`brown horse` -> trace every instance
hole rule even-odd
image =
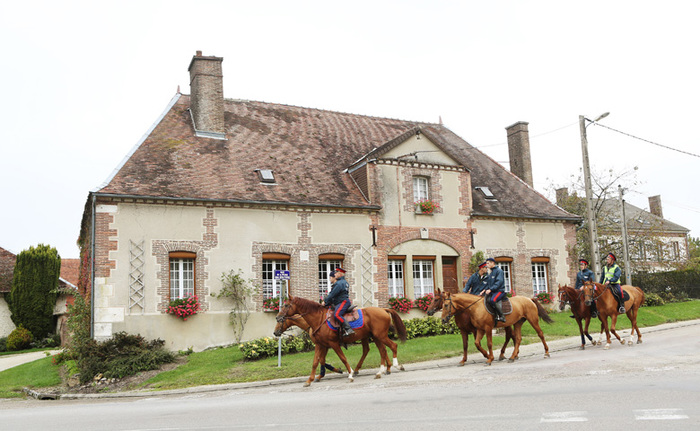
[[[303,386],[308,386],[314,381],[316,370],[321,358],[325,358],[329,348],[333,349],[346,367],[349,373],[348,378],[351,383],[354,379],[354,373],[341,349],[341,341],[338,330],[331,329],[327,323],[328,317],[328,308],[321,305],[316,302],[299,297],[290,297],[288,302],[280,310],[277,316],[277,321],[282,322],[289,316],[299,313],[309,326],[313,338],[315,342],[315,354],[310,377]],[[403,371],[403,366],[399,364],[397,357],[397,344],[387,336],[392,323],[400,340],[404,342],[407,338],[406,328],[396,310],[373,307],[361,308],[363,315],[363,326],[355,329],[355,334],[341,339],[343,344],[365,339],[372,337],[380,353],[381,359],[380,371],[374,376],[379,379],[382,373],[390,374],[392,365],[389,361],[386,349],[387,344],[394,352],[393,365]]]
[[[487,310],[483,301],[484,297],[465,293],[452,294],[443,292],[444,300],[442,314],[443,323],[447,323],[451,317],[461,310],[469,310],[472,324],[477,330],[475,345],[480,346],[482,336],[486,333],[488,350],[487,365],[491,365],[494,358],[492,348],[492,331],[494,327],[494,318]],[[536,299],[530,299],[520,296],[511,297],[512,313],[505,315],[506,321],[497,323],[496,327],[513,326],[515,343],[514,351],[509,359],[511,363],[518,357],[520,344],[522,339],[521,330],[525,319],[529,322],[537,333],[545,349],[545,357],[549,357],[549,349],[539,324],[539,318],[548,323],[554,322],[548,315],[546,311]]]
[[[288,317],[282,322],[277,322],[273,333],[276,337],[280,337],[286,330],[293,326],[295,326],[308,333],[311,337],[312,341],[314,341],[310,330],[310,327],[302,317],[298,314]],[[336,368],[325,362],[326,358],[322,358],[320,365],[321,365],[320,372],[315,381],[317,382],[321,380],[325,375],[326,370],[340,374],[343,373],[342,369]],[[369,345],[367,340],[362,340],[363,350],[363,355],[355,370],[357,372],[361,365],[369,350]]]
[[[560,305],[560,310],[564,310],[565,305],[569,305],[571,310],[578,325],[581,337],[581,344],[580,349],[585,350],[586,338],[595,346],[596,342],[589,333],[588,331],[592,315],[591,316],[590,304],[586,306],[585,296],[582,288],[578,290],[567,285],[563,286],[559,285],[558,294]],[[582,320],[585,320],[585,329],[582,324]],[[603,329],[603,324],[601,320],[601,333]]]
[[[458,366],[463,366],[467,361],[469,333],[476,337],[477,329],[471,323],[470,314],[467,310],[463,310],[456,313],[454,316],[456,324],[460,331],[463,343],[463,357]],[[443,308],[444,299],[441,290],[438,289],[426,311],[429,316],[433,316],[435,312]],[[502,347],[498,361],[505,359],[505,351],[510,340],[514,340],[513,335],[512,326],[505,327],[505,342]],[[484,357],[488,359],[487,351],[482,348],[480,344],[474,344]]]
[[[589,304],[595,300],[599,314],[599,318],[603,323],[599,340],[599,344],[602,344],[602,332],[605,330],[607,341],[604,349],[609,349],[611,341],[610,332],[624,345],[626,341],[618,335],[615,330],[618,313],[618,303],[609,286],[594,282],[586,281],[583,288],[586,304]],[[645,297],[643,292],[640,288],[629,285],[621,285],[623,291],[629,293],[629,298],[625,303],[626,314],[631,323],[631,328],[630,337],[627,344],[631,346],[633,334],[636,330],[637,336],[637,344],[642,343],[642,338],[641,333],[637,325],[637,314],[639,309],[644,303]],[[611,318],[611,324],[608,323],[608,318]]]

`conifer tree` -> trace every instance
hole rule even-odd
[[[57,296],[58,282],[61,264],[61,259],[56,249],[47,245],[40,244],[35,247],[31,247],[18,255],[14,270],[9,305],[12,320],[17,327],[21,325],[30,331],[35,339],[41,339],[54,332],[53,321],[53,312]]]

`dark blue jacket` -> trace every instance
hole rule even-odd
[[[491,273],[489,274],[488,279],[487,289],[491,289],[491,295],[492,295],[498,292],[505,292],[505,284],[504,273],[497,265],[491,269]]]
[[[349,286],[347,282],[343,276],[340,276],[333,285],[331,290],[327,297],[325,298],[324,302],[326,306],[334,306],[340,304],[344,301],[349,301],[349,295],[348,290]]]
[[[575,288],[580,290],[583,286],[584,282],[589,281],[593,282],[595,279],[595,275],[593,271],[589,268],[585,268],[577,273]]]
[[[488,282],[488,276],[485,274],[482,278],[478,272],[476,272],[469,278],[463,290],[464,293],[470,293],[475,295],[479,295],[482,291],[486,290]]]

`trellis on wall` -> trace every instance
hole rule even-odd
[[[128,303],[129,313],[135,312],[136,307],[140,307],[140,313],[144,314],[144,273],[143,269],[144,265],[144,241],[137,243],[130,240],[129,255],[130,264],[129,277],[129,299]]]
[[[373,299],[372,276],[372,250],[363,246],[361,248],[361,275],[360,279],[361,287],[361,296],[360,300],[363,307],[373,306]]]

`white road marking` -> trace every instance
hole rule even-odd
[[[637,420],[677,420],[688,419],[689,417],[683,413],[683,409],[648,409],[646,410],[634,410],[635,418]]]
[[[588,420],[585,416],[586,416],[587,412],[583,411],[567,411],[563,412],[555,412],[543,413],[541,418],[540,423],[551,422],[584,422]]]

